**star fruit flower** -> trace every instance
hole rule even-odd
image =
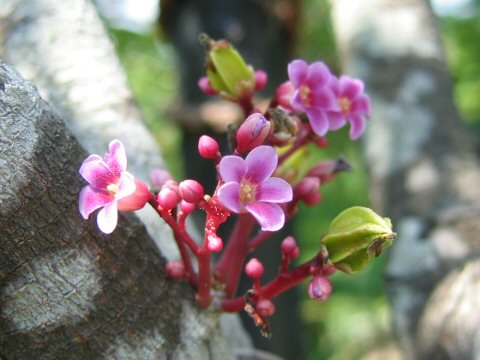
[[[219,173],[225,183],[218,189],[218,198],[225,207],[236,213],[249,213],[258,221],[263,231],[277,231],[283,227],[285,220],[284,210],[278,204],[290,202],[293,196],[293,192],[290,184],[281,178],[271,177],[278,164],[278,157],[273,147],[264,145],[252,149],[245,159],[234,155],[223,157],[219,165]]]
[[[97,223],[100,230],[106,234],[110,234],[115,228],[117,224],[118,215],[117,211],[131,211],[140,209],[145,205],[151,195],[145,184],[138,180],[134,179],[133,175],[126,171],[127,161],[127,157],[123,144],[118,140],[112,140],[109,145],[109,152],[102,158],[98,155],[93,154],[87,157],[83,162],[79,171],[82,177],[90,184],[82,188],[79,197],[79,210],[84,220],[88,219],[89,215],[97,209],[101,208],[97,216]]]
[[[366,121],[370,116],[370,99],[364,92],[364,85],[361,80],[345,76],[336,77],[332,76],[330,87],[334,93],[339,107],[339,111],[327,111],[327,115],[329,120],[329,130],[335,130],[343,127],[348,120],[350,123],[350,138],[354,140],[358,139],[364,131],[366,126]]]
[[[329,128],[329,121],[326,110],[336,111],[340,108],[331,88],[328,86],[332,77],[331,73],[327,66],[321,62],[315,62],[309,65],[303,60],[298,59],[289,63],[288,68],[289,81],[293,84],[294,92],[291,101],[292,108],[296,111],[306,113],[313,130],[317,135],[322,136],[328,132]]]

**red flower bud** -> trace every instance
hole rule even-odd
[[[206,95],[210,95],[212,96],[217,94],[217,91],[212,87],[208,78],[209,77],[203,76],[205,77],[201,77],[198,82],[198,85],[202,92],[206,94]]]
[[[281,249],[285,256],[287,256],[293,259],[299,256],[299,249],[296,242],[295,238],[291,236],[287,236],[282,242],[281,245]]]
[[[168,187],[163,187],[160,191],[157,196],[157,200],[160,206],[164,209],[165,209],[169,210],[174,208],[178,205],[179,199],[178,195],[175,191]]]
[[[186,200],[181,200],[180,203],[180,208],[182,212],[186,215],[187,215],[191,213],[195,210],[196,207],[195,204],[190,203],[185,201]]]
[[[239,128],[236,134],[236,138],[237,146],[236,150],[240,153],[243,153],[249,151],[258,146],[263,144],[265,140],[268,136],[270,131],[270,123],[262,114],[258,113],[254,113],[248,117],[245,121]]]
[[[295,188],[295,193],[298,198],[308,203],[310,198],[318,195],[318,191],[320,184],[320,179],[316,177],[306,177],[299,182],[299,184]]]
[[[128,196],[123,198],[118,201],[118,211],[133,211],[138,210],[144,207],[147,202],[151,199],[153,199],[153,195],[148,188],[141,180],[135,179],[136,189],[134,193]]]
[[[275,306],[271,300],[267,299],[262,299],[257,302],[257,303],[255,308],[258,314],[263,317],[268,317],[272,316],[275,312]]]
[[[216,140],[211,137],[206,135],[202,135],[199,139],[198,144],[198,150],[200,155],[205,158],[215,159],[220,156],[219,155],[219,146]]]
[[[215,234],[212,233],[207,236],[207,246],[210,251],[215,252],[220,252],[223,248],[223,240]]]
[[[172,177],[170,173],[166,170],[156,168],[158,169],[153,169],[150,173],[150,180],[153,187],[159,189],[164,185],[167,180],[172,180]]]
[[[177,260],[177,261],[168,261],[165,267],[165,271],[168,276],[175,280],[181,279],[181,278],[185,277],[185,266],[184,266],[183,262]]]
[[[257,259],[256,258],[252,258],[246,265],[245,267],[245,271],[248,276],[253,279],[258,279],[263,275],[264,271],[264,267],[262,263]]]
[[[291,103],[291,98],[292,100],[295,90],[295,89],[293,85],[290,81],[286,81],[288,82],[285,82],[279,86],[276,92],[276,99],[278,103],[279,104],[284,108],[288,110],[293,110]]]
[[[327,300],[330,296],[332,292],[332,285],[329,279],[322,275],[315,275],[308,285],[308,294],[310,298],[316,301],[323,301]]]
[[[266,72],[262,70],[256,70],[254,74],[255,86],[255,90],[259,90],[263,89],[266,85],[268,80],[268,76]]]
[[[195,204],[202,200],[204,195],[204,190],[201,184],[194,180],[189,179],[183,181],[179,184],[179,188],[180,196],[187,202]]]

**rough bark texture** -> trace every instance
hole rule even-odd
[[[471,134],[460,121],[453,102],[451,85],[434,17],[427,0],[412,0],[341,0],[332,2],[339,44],[345,63],[345,72],[365,80],[367,89],[373,100],[373,117],[365,140],[365,151],[371,175],[371,187],[373,206],[383,214],[391,216],[399,237],[392,250],[387,272],[388,287],[396,330],[406,358],[431,359],[474,359],[480,348],[480,314],[474,310],[478,307],[479,267],[478,257],[480,246],[478,217],[480,213],[480,170],[476,154],[477,144]]]
[[[99,357],[126,358],[168,358],[222,359],[232,357],[226,350],[225,339],[218,329],[218,315],[196,312],[192,289],[172,284],[161,273],[163,260],[135,216],[122,217],[120,228],[108,237],[100,236],[94,225],[87,227],[75,208],[81,183],[77,169],[85,154],[65,131],[63,125],[46,106],[31,85],[22,84],[19,78],[2,63],[5,78],[15,79],[0,86],[0,112],[6,115],[0,121],[0,208],[2,215],[0,226],[0,244],[2,255],[0,272],[1,304],[0,351],[7,358],[95,358]],[[147,181],[149,169],[164,166],[157,146],[143,123],[110,40],[90,1],[81,0],[53,1],[4,0],[0,2],[0,55],[35,83],[89,153],[104,154],[110,139],[117,138],[123,141],[130,156],[128,168],[135,176]],[[164,257],[171,258],[177,255],[169,229],[147,208],[137,213]],[[235,317],[229,316],[221,321],[224,335],[240,348],[249,348],[249,343]],[[48,353],[45,349],[47,343],[59,343]],[[21,110],[24,103],[31,110]],[[25,116],[16,118],[23,111]]]
[[[94,221],[84,222],[79,215],[77,208],[78,191],[82,184],[76,170],[86,154],[52,110],[39,96],[36,89],[4,62],[0,62],[0,151],[1,155],[0,178],[0,245],[2,254],[0,268],[1,313],[0,320],[0,354],[7,359],[68,358],[73,359],[122,358],[190,358],[211,358],[222,359],[231,357],[225,342],[217,333],[217,316],[208,313],[198,314],[192,305],[193,295],[187,286],[168,280],[163,273],[164,260],[138,220],[133,216],[121,216],[118,227],[112,235],[104,236],[97,230]]]

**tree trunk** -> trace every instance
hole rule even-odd
[[[335,26],[340,47],[345,63],[345,72],[363,79],[373,101],[373,115],[365,141],[365,153],[371,176],[372,205],[382,213],[391,217],[399,236],[390,253],[390,260],[387,269],[388,291],[399,341],[407,359],[473,359],[480,349],[480,316],[476,310],[479,302],[476,290],[480,286],[479,267],[479,230],[480,170],[476,153],[477,144],[471,134],[460,121],[452,97],[452,88],[434,16],[427,0],[412,0],[341,0],[332,2]]]
[[[231,358],[232,354],[218,326],[218,314],[196,311],[193,292],[190,287],[172,282],[163,275],[163,255],[172,258],[177,256],[169,229],[148,208],[138,214],[152,239],[134,215],[120,217],[119,226],[111,236],[103,237],[90,220],[89,225],[81,219],[77,209],[78,193],[82,184],[77,170],[86,155],[51,109],[40,97],[35,89],[2,61],[0,90],[0,242],[2,257],[0,264],[1,319],[0,324],[0,354],[7,359],[34,358],[173,358],[218,359]],[[16,66],[27,78],[34,79],[44,97],[49,100],[88,152],[102,154],[106,151],[108,142],[114,138],[121,139],[130,155],[128,167],[135,176],[147,181],[150,168],[164,166],[158,148],[142,121],[111,43],[90,1],[80,0],[61,1],[45,0],[35,1],[5,0],[0,2],[0,56]],[[250,344],[233,316],[220,321],[236,335],[231,337],[235,347],[248,348]],[[151,239],[161,248],[161,256]]]

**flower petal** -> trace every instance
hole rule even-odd
[[[328,84],[331,78],[331,73],[328,67],[322,62],[314,62],[309,66],[308,71],[308,84],[311,89],[315,90]]]
[[[229,155],[231,156],[224,156],[220,162],[219,167],[219,172],[224,182],[235,182],[240,183],[244,176],[247,170],[247,166],[244,159],[238,156]]]
[[[339,97],[346,97],[351,100],[353,100],[364,90],[364,85],[362,81],[358,79],[353,78],[346,76],[341,76],[339,80]]]
[[[123,173],[122,171],[118,184],[118,189],[116,195],[116,199],[121,199],[134,193],[136,189],[136,186],[134,176],[128,172],[124,171]]]
[[[369,96],[365,94],[361,94],[361,95],[357,97],[357,99],[353,102],[352,107],[352,112],[356,112],[366,116],[370,118],[370,100]]]
[[[349,133],[351,139],[354,140],[358,139],[362,134],[364,131],[366,127],[366,120],[365,118],[361,116],[356,114],[353,114],[349,116],[349,120],[351,125]]]
[[[127,157],[125,149],[121,141],[119,140],[112,140],[109,145],[109,152],[104,156],[104,160],[111,170],[115,174],[118,178],[122,172],[126,170],[127,164]]]
[[[319,108],[323,110],[339,110],[339,106],[337,100],[332,91],[329,87],[324,87],[312,93],[310,98],[311,102],[310,108]]]
[[[79,172],[82,176],[89,184],[98,189],[106,189],[107,186],[113,183],[117,183],[118,179],[110,169],[106,163],[97,155],[90,155],[82,164]]]
[[[325,111],[317,109],[309,109],[307,113],[308,118],[313,130],[316,134],[320,136],[324,136],[327,132],[329,128],[329,123],[328,118]]]
[[[246,205],[247,211],[257,220],[260,225],[262,230],[267,231],[276,231],[282,228],[284,224],[285,220],[285,215],[283,209],[279,205],[271,203],[258,202],[254,202]]]
[[[85,220],[88,219],[89,215],[96,210],[101,207],[105,206],[114,201],[114,198],[109,194],[107,192],[96,189],[88,185],[83,188],[80,193],[79,198],[79,210],[82,216]]]
[[[308,64],[303,60],[298,60],[298,59],[293,61],[288,64],[288,73],[289,79],[293,84],[295,88],[298,88],[306,81],[308,72]]]
[[[236,182],[229,182],[222,185],[218,190],[217,194],[218,198],[223,205],[230,210],[234,212],[238,213],[242,212],[243,208],[240,202],[240,184]]]
[[[278,156],[274,148],[270,146],[262,145],[252,150],[246,157],[245,162],[247,165],[247,170],[245,178],[253,184],[260,184],[271,176],[275,170],[277,166],[278,162]]]
[[[327,113],[329,124],[329,130],[336,130],[341,128],[345,125],[347,121],[346,116],[338,112],[328,111]]]
[[[258,201],[280,203],[285,203],[291,201],[293,197],[293,193],[291,185],[283,179],[274,177],[268,179],[257,187],[257,191],[256,198]]]
[[[112,233],[115,228],[117,224],[118,216],[117,206],[117,202],[114,201],[104,207],[98,212],[97,219],[97,224],[99,228],[103,233],[108,234]]]

